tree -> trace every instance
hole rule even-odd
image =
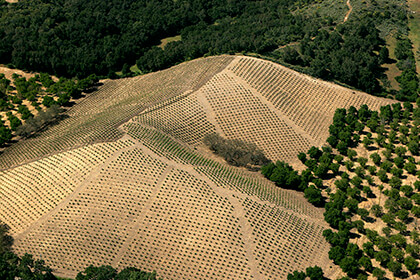
[[[372,272],[373,268],[372,263],[370,258],[366,256],[362,256],[359,260],[360,267],[361,265],[366,271],[371,272]]]
[[[324,213],[324,218],[326,222],[330,224],[330,226],[334,228],[338,228],[339,222],[345,220],[345,217],[342,211],[342,209],[338,209],[333,206],[331,207],[327,207],[326,205],[326,210]],[[329,204],[328,202],[327,206]]]
[[[93,279],[98,280],[109,280],[113,279],[117,276],[117,272],[115,269],[108,265],[103,265],[99,267],[96,267],[92,265],[88,266],[83,272],[79,272],[76,277],[76,280],[89,280]]]
[[[359,208],[357,211],[357,214],[360,216],[362,220],[366,220],[367,219],[369,215],[369,211],[363,208]]]
[[[402,180],[400,178],[393,176],[389,182],[389,185],[394,188],[398,189],[400,188],[402,184]]]
[[[374,153],[370,155],[370,157],[374,163],[378,166],[379,166],[381,162],[381,158],[379,154],[378,153]]]
[[[402,250],[398,248],[392,248],[391,252],[391,256],[395,258],[398,262],[402,262],[404,259],[405,252]]]
[[[115,278],[115,280],[157,280],[156,272],[146,272],[136,268],[130,267],[124,269],[120,272],[118,274]]]
[[[10,112],[9,113],[11,114],[8,114],[8,118],[10,123],[11,129],[11,130],[16,131],[17,128],[22,125],[22,123],[19,118],[18,118]]]
[[[402,267],[401,263],[391,260],[386,264],[386,266],[390,271],[394,273],[394,275],[398,275],[401,271]]]
[[[341,260],[339,265],[343,270],[345,272],[351,277],[356,277],[359,271],[359,268],[360,266],[357,260],[352,257],[346,256]]]
[[[359,157],[357,160],[361,167],[365,168],[368,161],[368,159],[363,157]]]
[[[380,263],[384,266],[385,264],[389,262],[390,258],[390,256],[388,252],[382,250],[374,253],[375,260],[379,262]]]
[[[10,251],[11,247],[13,243],[13,238],[9,235],[8,234],[9,228],[6,224],[0,223],[0,255],[5,253],[6,252]]]
[[[309,187],[304,190],[304,194],[308,201],[309,202],[315,206],[317,206],[317,207],[322,205],[324,201],[322,195],[321,190],[317,188],[313,185],[310,185]]]
[[[278,161],[275,165],[272,163],[262,167],[261,170],[262,174],[268,178],[272,181],[276,183],[276,185],[281,187],[295,189],[299,189],[301,181],[302,183],[301,178],[295,170],[288,164],[284,162]]]
[[[407,223],[408,217],[409,219],[409,214],[408,210],[404,209],[400,209],[397,213],[397,217],[402,221],[406,223]]]
[[[320,280],[325,279],[324,274],[322,268],[318,266],[313,266],[315,267],[308,267],[306,270],[306,274],[310,279],[311,280]]]
[[[403,157],[397,157],[394,159],[394,163],[398,168],[402,168],[404,165],[405,160],[404,159]]]
[[[372,205],[371,209],[371,213],[376,217],[381,217],[383,215],[383,211],[382,206],[378,205],[379,204],[375,204],[373,205]]]
[[[371,258],[373,258],[375,252],[374,248],[374,244],[371,242],[367,242],[363,244],[363,250],[366,254],[367,255]]]
[[[385,271],[379,268],[374,268],[373,273],[372,273],[374,277],[375,277],[379,280],[381,280],[385,279],[385,275],[386,275]]]
[[[328,254],[330,259],[336,264],[339,264],[345,256],[345,250],[340,246],[335,246],[331,248]]]
[[[413,273],[415,273],[417,270],[419,263],[414,257],[410,256],[408,256],[404,261],[404,265],[406,266],[407,270],[408,270]]]
[[[377,174],[379,178],[382,182],[386,182],[388,181],[388,177],[386,171],[384,169],[380,169]]]
[[[289,273],[287,277],[287,280],[305,280],[306,276],[307,275],[303,272],[295,271],[293,273]]]
[[[25,254],[21,257],[19,257],[11,252],[6,252],[0,255],[0,279],[11,280],[17,279],[28,280],[36,279],[43,280],[57,280],[57,278],[52,274],[52,270],[47,266],[43,260],[34,260],[32,256],[33,255]]]
[[[55,104],[54,98],[50,96],[46,95],[43,98],[42,104],[48,108],[52,105]]]
[[[406,169],[409,174],[415,175],[417,170],[417,165],[411,162],[407,162],[409,163],[405,164],[404,169]]]
[[[353,159],[357,156],[357,152],[355,150],[351,149],[350,148],[347,152],[347,156],[348,156],[350,160],[355,160]]]
[[[321,157],[322,153],[323,152],[316,147],[312,146],[308,151],[309,156],[314,159],[317,160]]]
[[[419,143],[413,140],[411,140],[408,144],[408,150],[414,155],[419,155]]]
[[[305,164],[306,158],[306,154],[302,152],[301,151],[298,155],[298,159],[304,164]]]
[[[1,123],[0,124],[0,146],[1,146],[10,141],[12,137],[11,130],[6,127]]]

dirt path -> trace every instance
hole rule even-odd
[[[349,16],[352,11],[352,7],[350,1],[351,0],[347,0],[347,3],[346,3],[349,9],[349,10],[346,14],[344,18],[343,23],[347,21]]]

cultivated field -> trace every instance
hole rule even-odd
[[[168,279],[285,279],[288,272],[314,265],[320,265],[329,277],[340,275],[339,269],[328,258],[328,245],[321,233],[328,226],[323,220],[323,211],[309,204],[302,194],[279,188],[257,173],[229,166],[203,148],[202,138],[209,133],[216,132],[227,138],[240,139],[255,143],[272,160],[285,160],[293,164],[297,154],[324,142],[336,108],[368,104],[370,108],[377,109],[388,101],[311,78],[270,62],[242,56],[221,56],[200,59],[184,63],[167,70],[133,78],[105,82],[102,87],[82,102],[73,106],[67,119],[43,132],[38,137],[14,144],[0,156],[0,220],[8,224],[15,239],[14,249],[19,253],[29,252],[45,260],[59,276],[72,277],[89,265],[110,264],[120,269],[128,266],[157,271],[158,276]]]

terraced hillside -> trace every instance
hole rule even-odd
[[[375,109],[389,102],[305,76],[278,65],[258,59],[239,56],[220,56],[195,60],[160,72],[124,80],[108,81],[96,92],[70,110],[68,118],[34,138],[20,142],[7,149],[0,157],[0,220],[8,224],[15,239],[14,250],[19,253],[29,252],[45,260],[59,276],[71,277],[89,265],[110,264],[118,268],[133,266],[148,270],[157,270],[158,276],[170,279],[284,279],[290,271],[316,265],[321,266],[328,276],[337,276],[341,272],[328,258],[328,245],[321,233],[328,225],[323,221],[322,210],[313,207],[300,194],[279,188],[258,174],[231,167],[203,152],[202,139],[208,133],[217,132],[226,137],[255,142],[272,160],[283,159],[292,163],[297,153],[324,142],[335,108],[366,104]]]

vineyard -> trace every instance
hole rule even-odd
[[[305,76],[276,64],[258,59],[240,56],[220,56],[200,59],[178,65],[170,69],[132,78],[104,81],[100,89],[67,111],[69,117],[32,138],[16,143],[0,154],[0,220],[8,225],[15,240],[13,249],[20,254],[28,251],[37,258],[43,258],[59,277],[72,277],[89,265],[109,264],[119,269],[132,266],[149,271],[156,270],[158,276],[167,279],[283,279],[292,271],[314,265],[322,267],[328,277],[340,275],[340,270],[328,257],[329,245],[321,233],[330,226],[323,220],[323,209],[313,207],[300,193],[278,187],[258,173],[230,166],[209,152],[203,144],[204,136],[216,132],[228,139],[239,139],[255,144],[272,160],[284,160],[294,165],[297,154],[324,143],[336,108],[368,104],[373,110],[391,102]]]

